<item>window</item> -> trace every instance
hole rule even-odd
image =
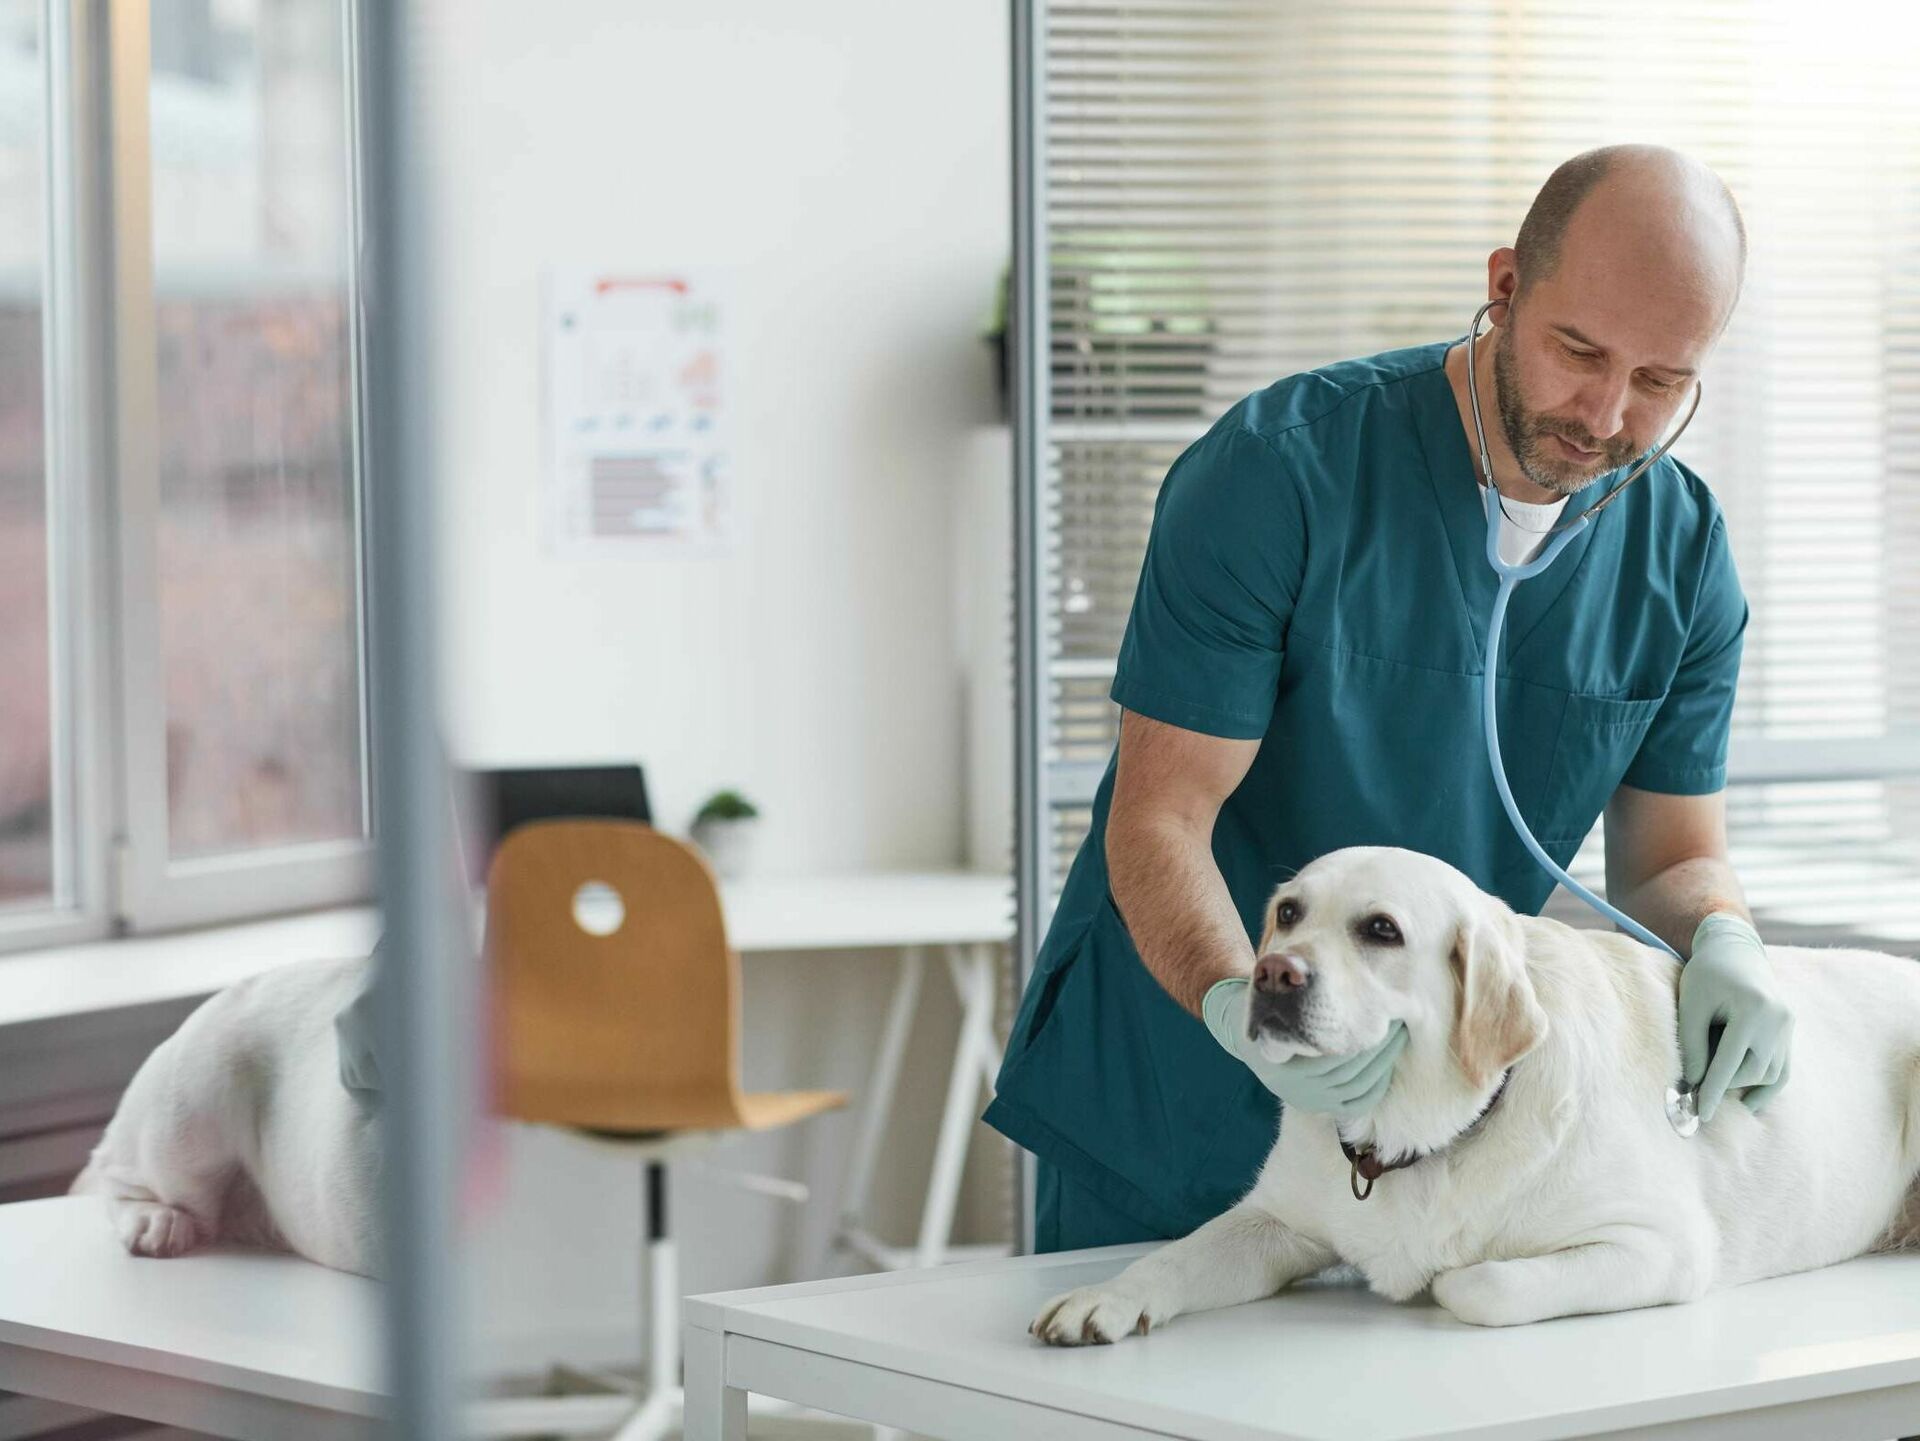
[[[0,327],[0,662],[29,682],[0,696],[0,901],[14,921],[0,947],[76,933],[203,922],[365,897],[368,884],[352,168],[346,0],[163,0],[94,9],[0,0],[0,188]]]
[[[7,678],[0,688],[0,914],[47,908],[62,900],[54,863],[53,666],[44,416],[43,293],[45,207],[45,103],[39,6],[26,0],[5,0],[0,6],[0,676]]]
[[[349,236],[343,29],[337,3],[222,4],[212,13],[190,0],[155,0],[150,110],[158,486],[157,609],[164,677],[169,856],[184,860],[272,846],[358,838],[362,832],[357,531],[347,289]]]
[[[1089,821],[1089,801],[1117,734],[1117,711],[1105,698],[1158,488],[1172,460],[1229,405],[1280,376],[1348,356],[1461,335],[1484,286],[1485,254],[1512,234],[1551,166],[1589,146],[1643,138],[1677,145],[1714,166],[1736,190],[1753,250],[1741,307],[1705,374],[1706,405],[1678,449],[1720,496],[1753,612],[1738,703],[1729,800],[1736,863],[1760,915],[1778,933],[1920,941],[1920,170],[1920,22],[1859,0],[1811,12],[1718,0],[1610,5],[1403,0],[1337,5],[1051,0],[1040,41],[1042,214],[1025,242],[1047,257],[1051,366],[1038,402],[1046,566],[1039,659],[1055,894]],[[1596,886],[1603,866],[1597,827],[1575,870]]]

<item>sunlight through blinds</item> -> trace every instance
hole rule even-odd
[[[1461,335],[1484,290],[1487,252],[1511,241],[1531,197],[1555,164],[1593,145],[1644,139],[1678,146],[1718,169],[1742,203],[1752,245],[1739,312],[1704,373],[1706,403],[1677,451],[1720,496],[1753,612],[1736,715],[1732,812],[1736,860],[1762,918],[1786,930],[1920,941],[1920,241],[1920,17],[1880,4],[1626,3],[1232,3],[1228,0],[1052,0],[1045,56],[1045,223],[1052,310],[1046,497],[1052,529],[1047,660],[1056,891],[1087,824],[1091,791],[1116,739],[1117,710],[1106,698],[1158,488],[1172,460],[1234,402],[1280,377],[1338,359]],[[1575,872],[1596,879],[1602,862],[1597,828]]]

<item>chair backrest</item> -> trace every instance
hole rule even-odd
[[[622,820],[548,820],[521,825],[501,841],[489,869],[487,946],[495,1003],[499,1107],[506,1116],[565,1125],[623,1130],[690,1129],[739,1125],[738,1051],[740,981],[738,960],[727,944],[718,889],[706,862],[690,846],[637,822]],[[611,934],[593,935],[575,919],[575,897],[593,881],[617,893],[624,915]]]

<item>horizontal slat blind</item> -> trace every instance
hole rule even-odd
[[[1780,924],[1920,937],[1920,837],[1915,786],[1894,777],[1920,769],[1920,92],[1920,20],[1861,0],[1805,8],[1734,0],[1383,1],[1323,6],[1292,0],[1050,0],[1045,51],[1045,233],[1052,301],[1048,467],[1050,760],[1062,768],[1106,760],[1118,715],[1106,696],[1159,486],[1172,460],[1228,406],[1279,377],[1340,358],[1460,335],[1483,289],[1486,253],[1510,238],[1552,166],[1587,147],[1630,139],[1672,143],[1714,166],[1736,190],[1753,249],[1742,304],[1705,373],[1705,404],[1679,450],[1721,497],[1753,613],[1736,716],[1736,744],[1759,739],[1806,777],[1836,769],[1852,779],[1737,784],[1730,800],[1736,855],[1757,907]],[[1053,834],[1056,889],[1088,823],[1084,799],[1063,786]],[[1866,739],[1888,758],[1888,775],[1860,778],[1849,756]],[[1579,865],[1597,878],[1602,862],[1597,831]]]

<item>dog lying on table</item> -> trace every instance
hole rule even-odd
[[[1113,1342],[1192,1312],[1252,1302],[1339,1261],[1354,1265],[1381,1296],[1404,1301],[1425,1291],[1461,1321],[1490,1326],[1688,1301],[1712,1289],[1836,1263],[1867,1252],[1920,1245],[1920,963],[1865,951],[1770,948],[1770,960],[1795,1017],[1793,1078],[1759,1116],[1731,1102],[1686,1140],[1666,1120],[1666,1090],[1681,1076],[1676,1017],[1678,962],[1625,936],[1518,915],[1442,861],[1403,849],[1357,848],[1322,856],[1277,890],[1266,911],[1259,956],[1290,968],[1288,994],[1248,1011],[1269,1058],[1367,1049],[1403,1020],[1410,1036],[1380,1105],[1357,1123],[1301,1111],[1284,1115],[1277,1143],[1248,1195],[1224,1215],[1133,1263],[1110,1281],[1050,1300],[1029,1329],[1051,1345]]]
[[[72,1192],[103,1194],[120,1241],[135,1255],[171,1258],[218,1239],[290,1250],[335,1269],[375,1276],[380,1262],[378,1133],[373,1103],[343,1086],[333,1018],[361,989],[368,962],[365,958],[294,963],[241,981],[207,1000],[141,1064]]]

